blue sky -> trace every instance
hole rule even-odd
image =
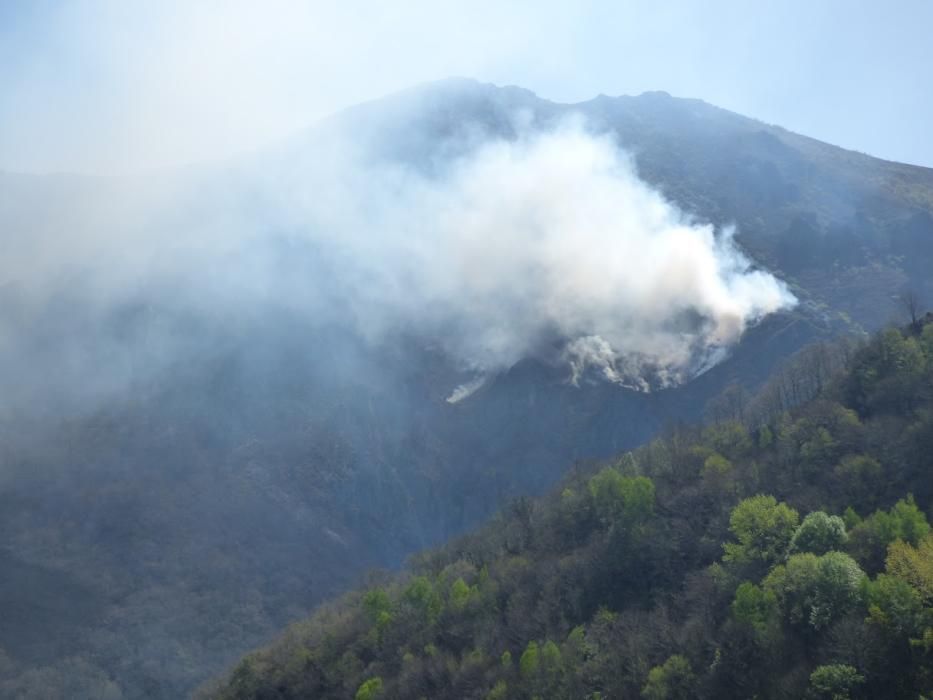
[[[933,2],[926,0],[829,0],[650,2],[451,1],[339,2],[179,0],[3,0],[0,4],[0,169],[26,171],[128,172],[221,158],[273,142],[339,108],[421,82],[456,75],[524,87],[561,102],[656,90],[707,101],[836,144],[886,158],[933,166]]]

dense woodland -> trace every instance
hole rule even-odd
[[[819,344],[802,350],[752,398],[733,386],[710,404],[704,427],[671,426],[660,438],[605,465],[580,465],[545,499],[519,498],[477,533],[415,557],[404,575],[373,574],[370,585],[321,608],[310,620],[294,625],[275,645],[246,657],[223,682],[202,691],[214,698],[623,698],[919,698],[933,692],[933,534],[928,523],[933,496],[933,321],[929,316],[903,329],[888,329],[862,343]]]

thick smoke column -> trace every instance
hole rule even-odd
[[[515,140],[489,140],[429,176],[411,167],[358,165],[340,180],[354,186],[327,200],[343,202],[340,211],[313,203],[310,214],[331,245],[339,248],[353,269],[346,278],[366,281],[364,289],[346,289],[364,326],[391,325],[415,330],[437,340],[466,367],[481,373],[507,368],[521,358],[557,350],[571,366],[571,380],[578,381],[588,367],[595,367],[607,380],[641,388],[679,383],[719,361],[750,323],[796,302],[784,284],[767,272],[756,270],[734,244],[730,229],[717,234],[711,225],[696,223],[637,177],[632,162],[609,137],[591,135],[574,122],[546,132],[531,132]]]

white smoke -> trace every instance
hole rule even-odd
[[[609,381],[644,389],[681,382],[721,359],[749,325],[769,313],[792,306],[796,300],[784,284],[766,271],[756,270],[735,245],[731,229],[716,233],[711,225],[695,222],[637,177],[632,161],[606,136],[593,136],[574,120],[547,132],[530,132],[515,140],[494,139],[472,150],[437,175],[397,166],[352,166],[350,173],[331,180],[327,203],[313,199],[305,212],[353,270],[344,273],[363,288],[347,288],[358,318],[370,333],[374,327],[410,327],[433,338],[466,367],[480,373],[495,372],[548,348],[561,348],[576,383],[591,366]]]
[[[718,363],[749,326],[767,314],[793,305],[796,299],[774,275],[755,269],[734,243],[732,232],[695,222],[638,177],[632,162],[609,137],[590,134],[578,120],[545,130],[526,115],[516,119],[512,139],[490,136],[480,127],[467,125],[465,138],[412,134],[414,146],[400,156],[375,153],[399,136],[375,131],[368,139],[330,130],[302,147],[244,163],[228,173],[208,169],[184,176],[108,182],[106,187],[88,185],[60,206],[21,206],[0,214],[20,243],[20,256],[2,261],[0,280],[14,282],[22,293],[46,288],[73,296],[70,269],[83,270],[100,312],[132,299],[171,304],[217,323],[238,322],[247,309],[273,303],[321,322],[319,328],[351,327],[376,344],[399,332],[441,349],[472,377],[488,377],[529,356],[563,361],[573,384],[596,377],[641,390],[680,383]],[[165,365],[173,360],[171,348],[189,339],[147,337],[145,348],[119,348],[135,368],[156,348]],[[459,402],[482,385],[479,379],[458,387],[448,398]]]
[[[459,385],[455,388],[451,394],[447,397],[446,401],[451,404],[458,403],[472,395],[481,388],[487,380],[486,375],[481,376]]]

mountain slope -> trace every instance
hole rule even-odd
[[[931,171],[888,163],[827,146],[695,101],[654,94],[559,106],[523,90],[450,80],[356,107],[257,157],[228,165],[138,179],[1,176],[0,231],[13,255],[4,261],[0,291],[0,430],[3,436],[0,494],[5,580],[0,599],[8,622],[0,671],[8,688],[44,688],[42,695],[176,697],[323,600],[344,591],[372,566],[395,567],[410,553],[443,541],[488,517],[514,497],[545,492],[572,462],[606,457],[649,440],[664,426],[701,417],[706,404],[733,381],[752,389],[784,358],[812,340],[882,323],[898,312],[890,297],[907,284],[929,293]],[[635,159],[640,175],[697,218],[738,228],[738,239],[756,260],[792,282],[801,304],[750,329],[728,359],[683,386],[643,394],[587,375],[578,388],[568,382],[569,370],[544,352],[487,379],[483,387],[458,404],[445,401],[456,387],[472,378],[436,342],[402,327],[373,340],[346,322],[355,310],[335,290],[335,270],[291,217],[274,215],[277,189],[323,198],[319,166],[346,134],[370,157],[431,172],[492,138],[514,139],[520,128],[547,128],[571,114],[582,114],[594,129],[610,130]],[[246,282],[230,295],[228,278]],[[23,609],[45,611],[26,619]]]
[[[738,697],[916,697],[933,689],[933,599],[930,595],[933,537],[926,517],[933,495],[929,446],[933,440],[933,318],[921,332],[885,331],[853,354],[847,345],[831,349],[831,370],[814,383],[821,370],[804,354],[793,371],[809,378],[809,400],[785,412],[771,400],[786,378],[778,377],[745,410],[746,422],[724,421],[703,428],[679,430],[605,466],[572,471],[546,499],[517,501],[477,532],[415,558],[406,573],[381,579],[328,605],[270,647],[246,657],[220,686],[204,695],[219,698],[580,698],[645,696],[651,698]]]
[[[349,110],[337,120],[382,147],[384,158],[428,161],[439,143],[454,153],[488,134],[513,138],[526,123],[542,129],[570,115],[582,116],[590,128],[614,135],[621,147],[633,155],[640,175],[685,210],[717,225],[737,224],[739,240],[759,262],[797,283],[802,291],[816,301],[847,312],[857,322],[871,329],[888,322],[896,311],[886,293],[877,293],[879,283],[894,291],[912,285],[925,295],[933,293],[923,267],[933,254],[933,169],[884,161],[826,144],[713,106],[699,100],[674,98],[663,92],[613,98],[602,95],[590,101],[571,105],[548,102],[521,88],[499,88],[466,80],[447,80]]]

